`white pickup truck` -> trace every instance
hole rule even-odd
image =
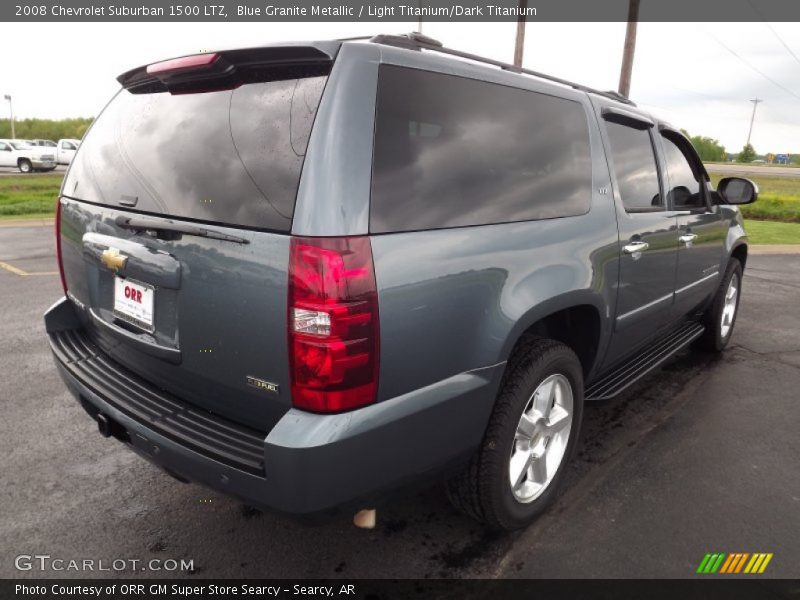
[[[60,139],[57,143],[50,140],[39,139],[30,140],[33,145],[49,148],[53,150],[57,164],[68,165],[71,161],[80,144],[80,140],[74,139]]]
[[[59,164],[66,165],[70,164],[80,144],[80,140],[76,139],[59,139],[56,150],[56,162]]]
[[[56,168],[57,164],[54,149],[40,146],[36,146],[25,140],[18,140],[0,139],[0,166],[17,167],[21,173],[29,173],[35,171],[50,171]]]

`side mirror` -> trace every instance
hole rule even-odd
[[[740,205],[753,203],[757,200],[758,194],[758,186],[752,181],[748,179],[739,177],[727,177],[720,180],[717,187],[717,191],[722,200],[727,204],[732,205]]]

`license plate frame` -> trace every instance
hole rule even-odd
[[[125,278],[115,275],[112,303],[114,316],[128,324],[148,333],[155,333],[155,286],[130,278]],[[138,293],[136,298],[126,297],[125,293],[126,283],[130,291]]]

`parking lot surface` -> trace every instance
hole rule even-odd
[[[67,166],[63,165],[59,165],[54,170],[47,172],[42,173],[38,172],[27,174],[26,176],[34,177],[40,175],[60,175],[66,174]],[[23,174],[15,167],[0,167],[0,177],[6,176],[19,175]]]
[[[249,509],[233,499],[196,486],[181,484],[115,442],[99,436],[95,425],[66,391],[53,366],[43,329],[41,314],[60,294],[51,227],[0,227],[0,345],[0,393],[4,413],[0,423],[0,449],[4,457],[0,535],[3,540],[0,577],[132,576],[131,570],[90,572],[16,571],[13,558],[20,554],[45,554],[66,559],[183,559],[193,561],[192,577],[646,577],[691,577],[706,552],[771,552],[775,555],[763,577],[800,577],[800,443],[796,432],[800,414],[800,255],[751,255],[746,272],[741,310],[731,347],[721,358],[685,352],[614,400],[587,406],[582,440],[559,502],[526,532],[506,535],[492,534],[450,509],[440,488],[412,493],[378,509],[378,527],[371,531],[354,529],[348,517],[317,527]],[[181,575],[161,570],[147,572],[148,577]]]

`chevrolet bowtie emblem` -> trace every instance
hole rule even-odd
[[[110,246],[109,248],[103,251],[101,255],[101,262],[107,267],[115,272],[125,266],[127,260],[127,256],[120,255],[119,250]]]

